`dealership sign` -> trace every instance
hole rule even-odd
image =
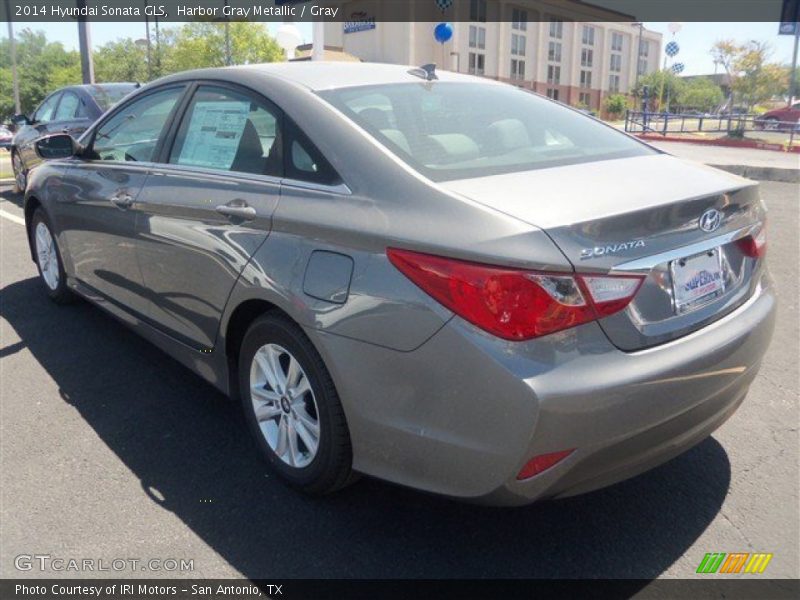
[[[369,17],[366,12],[361,11],[351,13],[350,20],[343,23],[344,29],[344,34],[348,34],[366,31],[376,29],[375,17]]]

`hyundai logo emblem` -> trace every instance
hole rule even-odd
[[[721,224],[722,216],[718,210],[714,209],[709,209],[703,213],[699,219],[699,225],[700,229],[706,232],[712,232],[719,228]]]

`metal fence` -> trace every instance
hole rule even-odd
[[[714,133],[721,133],[729,135],[743,135],[748,132],[761,132],[768,131],[789,133],[792,143],[794,136],[800,129],[800,122],[779,121],[772,118],[766,118],[753,114],[740,114],[720,115],[684,113],[680,114],[647,112],[628,110],[625,116],[625,131],[632,133],[654,133],[666,135],[673,133],[695,133],[699,132]]]

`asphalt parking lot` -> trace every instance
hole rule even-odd
[[[235,404],[107,315],[85,303],[59,308],[45,299],[26,245],[20,197],[0,186],[0,577],[82,576],[86,573],[17,571],[14,558],[22,554],[45,554],[66,558],[191,559],[195,570],[183,573],[125,571],[108,575],[280,578],[516,578],[691,578],[706,552],[773,552],[767,573],[771,578],[800,576],[800,523],[798,519],[798,339],[798,235],[800,196],[796,184],[763,183],[763,195],[770,210],[768,259],[780,296],[778,327],[765,363],[743,406],[718,432],[697,447],[652,472],[593,494],[516,509],[496,509],[462,504],[367,479],[330,498],[312,500],[295,493],[273,478],[257,457]]]

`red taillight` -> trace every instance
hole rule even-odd
[[[575,450],[573,449],[563,451],[540,455],[533,458],[525,464],[516,477],[517,480],[524,480],[535,476],[552,467],[556,464],[569,456]]]
[[[486,331],[504,339],[517,341],[533,338],[576,326],[623,309],[632,299],[644,279],[639,276],[609,277],[528,271],[487,265],[403,250],[388,248],[387,254],[392,264],[423,290],[456,314]]]
[[[740,239],[736,243],[742,252],[742,253],[751,258],[760,258],[764,256],[766,252],[766,225],[763,225],[757,233],[752,234]]]

